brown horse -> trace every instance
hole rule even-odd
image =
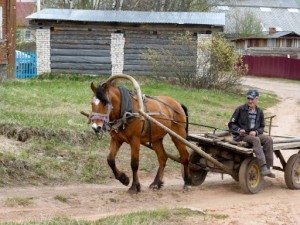
[[[93,130],[97,133],[105,131],[110,133],[111,137],[110,146],[110,150],[107,161],[113,172],[115,177],[123,184],[127,186],[130,182],[129,177],[118,169],[115,162],[115,158],[122,144],[125,142],[129,144],[131,148],[131,165],[133,176],[133,180],[128,192],[140,192],[141,189],[138,174],[139,163],[140,145],[141,144],[150,148],[156,152],[159,164],[157,174],[153,182],[149,188],[160,189],[163,184],[163,175],[168,157],[163,145],[163,139],[167,132],[157,125],[145,119],[138,114],[138,103],[132,92],[127,99],[122,97],[131,92],[126,89],[115,86],[112,82],[109,81],[97,87],[91,82],[91,88],[94,94],[91,101],[92,107],[92,112],[89,117]],[[144,108],[146,112],[162,124],[184,138],[187,136],[187,110],[188,109],[171,98],[166,96],[159,96],[155,97],[147,97],[144,101]],[[178,150],[180,155],[180,160],[184,168],[184,189],[188,188],[191,184],[191,180],[188,166],[189,162],[189,155],[185,145],[176,138],[171,136],[171,138]],[[129,107],[129,111],[122,112],[124,105]]]

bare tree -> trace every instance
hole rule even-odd
[[[227,23],[232,25],[229,32],[236,35],[233,36],[238,37],[263,36],[263,29],[261,20],[257,18],[253,12],[251,11],[235,11],[235,13],[231,14]]]
[[[215,2],[218,0],[73,0],[73,4],[75,9],[91,9],[114,10],[125,10],[148,11],[183,11],[181,12],[188,11],[208,11],[210,7],[211,1]],[[54,0],[50,1],[46,0],[42,0],[41,4],[43,8],[55,7],[56,8],[70,8],[70,0]]]

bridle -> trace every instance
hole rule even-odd
[[[109,121],[109,116],[112,110],[112,107],[113,109],[111,102],[110,104],[109,102],[108,107],[107,113],[103,114],[101,113],[91,112],[90,117],[91,122],[95,122],[93,121],[98,119],[104,122],[104,123],[108,123]]]
[[[108,108],[106,113],[100,113],[94,112],[92,111],[89,116],[89,123],[92,123],[92,127],[96,134],[99,134],[97,133],[105,131],[103,132],[109,131],[109,121],[110,123],[109,117],[111,112],[113,108],[112,104],[111,104],[110,100],[108,100],[108,104],[107,102]],[[99,126],[94,122],[96,120],[101,120],[103,124],[102,125],[101,130],[98,130]],[[97,105],[101,102],[100,101],[95,95],[94,99],[95,99],[93,103]],[[107,99],[109,99],[109,95],[108,97],[107,95]]]

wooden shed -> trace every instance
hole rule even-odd
[[[241,55],[246,55],[269,56],[282,56],[286,57],[287,56],[293,58],[300,58],[300,35],[294,32],[290,31],[278,31],[274,28],[270,28],[269,34],[262,37],[252,37],[240,38],[232,40],[236,48]]]
[[[225,24],[225,13],[183,12],[157,12],[123,11],[85,10],[63,9],[45,9],[29,16],[31,26],[36,28],[37,54],[38,74],[45,72],[68,73],[93,74],[118,74],[122,73],[135,74],[147,74],[152,72],[150,67],[142,56],[143,51],[149,48],[168,48],[172,43],[173,36],[188,32],[193,38],[195,45],[193,56],[195,60],[195,66],[197,63],[197,43],[202,36],[206,38],[214,32],[222,32]],[[180,54],[184,55],[184,50],[180,50]]]
[[[16,43],[15,39],[16,21],[16,0],[0,0],[0,79],[7,78],[7,77],[14,78],[15,53],[15,49]]]

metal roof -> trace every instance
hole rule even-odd
[[[234,18],[234,15],[244,15],[248,12],[252,12],[261,22],[263,27],[263,31],[268,31],[270,27],[274,27],[278,31],[293,31],[299,34],[300,32],[300,10],[290,11],[289,8],[269,8],[269,11],[265,11],[260,8],[262,7],[244,7],[228,6],[228,10],[223,10],[217,7],[214,7],[213,11],[218,12],[225,12],[226,16],[226,24],[224,28],[224,33],[232,33],[234,30],[232,19]]]
[[[265,36],[259,37],[255,36],[249,37],[243,37],[232,39],[232,41],[240,40],[244,40],[259,39],[271,39],[276,38],[281,39],[279,38],[292,39],[300,39],[300,35],[294,32],[290,31],[277,31],[276,33],[270,34],[266,34]],[[286,36],[288,35],[293,35],[291,36]]]
[[[231,6],[241,6],[268,7],[281,7],[294,8],[298,8],[300,7],[300,3],[299,0],[221,0],[216,4],[220,5]]]
[[[221,26],[225,26],[225,13],[213,12],[160,12],[130,11],[125,11],[103,10],[87,10],[65,9],[44,9],[27,17],[27,18],[31,20],[51,20],[72,21],[95,22],[103,22],[138,23],[154,23],[181,24],[209,25]]]
[[[298,37],[296,36],[300,37],[300,35],[292,31],[278,31],[278,32],[271,34],[269,34],[265,37],[270,38],[277,38],[284,37],[288,35],[293,35],[294,37]]]

